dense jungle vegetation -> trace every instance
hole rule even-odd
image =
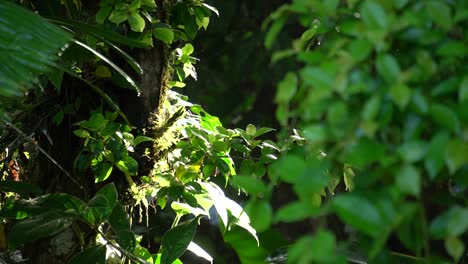
[[[0,2],[0,263],[164,263],[300,263],[468,263],[468,0],[211,0],[4,0]]]

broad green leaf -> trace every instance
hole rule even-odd
[[[414,166],[410,165],[405,165],[399,169],[396,176],[396,181],[397,185],[402,192],[412,195],[417,196],[419,196],[421,187],[421,177],[420,173]]]
[[[116,240],[119,245],[119,246],[128,251],[131,252],[135,249],[136,245],[136,243],[135,234],[130,230],[120,230],[116,231],[116,236],[117,234]]]
[[[142,32],[145,26],[145,22],[143,18],[137,13],[135,12],[131,12],[128,17],[128,21],[132,30],[136,32]]]
[[[257,232],[261,232],[265,231],[270,228],[273,220],[273,211],[271,206],[269,202],[264,200],[257,200],[255,199],[248,202],[245,207],[245,212],[249,215],[252,227],[254,227]]]
[[[248,124],[246,128],[246,131],[247,135],[252,136],[254,136],[256,133],[256,129],[255,125],[249,124]]]
[[[119,24],[127,20],[129,16],[127,10],[118,10],[114,9],[111,13],[109,17],[108,18],[110,21],[118,25]]]
[[[128,156],[121,160],[119,161],[115,164],[119,170],[130,175],[136,175],[138,172],[138,163],[136,160],[129,156]]]
[[[382,101],[381,97],[377,95],[373,95],[365,104],[363,110],[362,109],[361,115],[364,121],[370,121],[375,119],[379,112]]]
[[[337,196],[332,201],[332,208],[344,222],[362,232],[371,236],[376,237],[380,235],[384,227],[385,223],[379,213],[378,209],[375,205],[365,198],[355,194],[342,194]]]
[[[390,88],[390,94],[393,100],[399,108],[399,109],[403,111],[409,102],[411,98],[411,90],[406,85],[402,84],[398,84],[393,86]]]
[[[377,30],[386,29],[389,23],[388,19],[387,14],[380,4],[378,2],[370,1],[369,0],[364,2],[361,7],[361,15],[362,19],[367,26],[371,29],[373,30]]]
[[[114,207],[117,202],[117,191],[113,183],[111,183],[100,189],[92,199],[88,202],[88,206],[87,211],[90,211],[93,215],[95,220],[99,224],[108,219],[113,211]]]
[[[297,77],[294,73],[290,72],[288,73],[287,73],[283,80],[279,83],[278,88],[276,93],[275,102],[280,103],[288,103],[292,99],[296,92],[298,83]]]
[[[7,192],[14,192],[21,195],[22,196],[26,196],[29,194],[41,194],[44,192],[38,186],[25,182],[20,182],[8,180],[4,180],[6,181],[0,181],[0,192],[6,193]]]
[[[81,264],[85,263],[102,264],[106,264],[106,246],[104,245],[96,245],[98,246],[93,246],[86,249],[82,251],[76,255],[71,259],[70,264]]]
[[[364,60],[369,56],[372,51],[372,46],[370,42],[364,39],[357,39],[352,41],[349,45],[349,51],[355,62],[360,62]]]
[[[100,65],[96,68],[95,73],[95,75],[100,78],[108,78],[112,77],[112,74],[110,70],[106,66]]]
[[[112,229],[116,231],[125,230],[130,230],[130,223],[129,216],[125,211],[124,207],[118,203],[114,206],[114,207],[110,216],[109,217],[109,224],[111,225]]]
[[[460,84],[458,92],[458,96],[459,102],[463,102],[468,100],[468,76],[465,76],[462,80]]]
[[[96,22],[99,24],[103,24],[106,18],[108,18],[113,9],[112,6],[108,5],[104,6],[102,6],[96,14]]]
[[[388,54],[384,54],[379,56],[376,61],[376,65],[378,73],[382,76],[385,81],[390,84],[394,84],[399,80],[401,71],[397,61],[392,55]]]
[[[439,239],[449,237],[456,237],[461,235],[468,231],[468,208],[463,208],[456,206],[451,208],[447,211],[438,216],[431,222],[430,229],[430,233],[434,238]]]
[[[445,161],[449,170],[451,174],[455,173],[459,168],[468,163],[468,143],[458,139],[453,139],[446,145],[445,154]]]
[[[167,44],[171,44],[174,38],[174,34],[172,30],[168,28],[159,27],[161,28],[157,28],[153,29],[153,33],[154,37],[162,41]]]
[[[202,187],[204,187],[207,191],[213,202],[216,210],[224,226],[228,226],[228,217],[226,205],[225,201],[226,199],[223,192],[216,184],[212,183],[201,183]]]
[[[276,222],[284,222],[288,223],[301,221],[319,212],[319,207],[313,207],[307,203],[302,201],[295,201],[288,204],[282,207],[276,212],[274,220]]]
[[[288,183],[294,183],[300,175],[304,174],[306,170],[306,164],[303,158],[298,155],[290,154],[280,158],[278,161],[274,163],[273,168],[274,173],[278,175],[280,179]]]
[[[160,253],[161,251],[161,264],[171,264],[184,253],[196,234],[198,222],[198,217],[178,225],[170,229],[166,232],[162,238]]]
[[[347,263],[345,259],[341,256],[336,253],[336,241],[334,236],[331,232],[324,230],[320,230],[312,236],[308,235],[302,237],[296,241],[288,251],[288,258],[287,263],[333,263],[342,264]]]
[[[411,163],[416,162],[424,158],[425,155],[427,151],[427,143],[422,141],[409,141],[411,142],[406,142],[398,148],[398,152],[404,161]]]
[[[333,85],[334,81],[333,76],[332,76],[327,72],[320,68],[316,67],[306,67],[301,70],[300,75],[301,79],[307,84],[311,85],[317,89],[326,91],[331,89]]]
[[[154,141],[154,139],[150,137],[144,136],[138,136],[134,139],[133,144],[135,146],[136,146],[140,144],[141,143],[145,142],[149,142]]]
[[[425,169],[427,170],[430,179],[435,179],[437,175],[443,167],[445,162],[445,154],[446,146],[449,141],[450,137],[447,132],[440,132],[434,136],[431,141],[428,147],[424,162]]]
[[[245,176],[237,175],[231,179],[234,185],[238,186],[249,194],[255,196],[266,192],[267,189],[264,183],[260,180],[254,177],[249,176]]]
[[[257,129],[256,134],[255,132],[254,138],[256,138],[262,135],[272,131],[275,131],[275,129],[266,127],[259,127],[261,128]],[[276,146],[275,149],[278,149]]]
[[[101,182],[106,180],[111,174],[113,170],[113,168],[112,164],[105,162],[99,162],[97,166],[93,167],[93,171],[95,175],[95,183]]]
[[[443,1],[427,1],[426,6],[426,8],[427,12],[432,19],[445,30],[449,30],[451,28],[452,24],[452,20],[451,11],[449,5]]]
[[[190,55],[194,52],[194,48],[192,44],[188,43],[184,45],[184,47],[180,50],[182,50],[182,54],[189,56]]]
[[[0,68],[0,94],[5,97],[22,95],[25,91],[30,82],[36,79],[37,75],[51,70],[54,63],[58,58],[59,49],[63,47],[72,38],[69,33],[50,23],[39,16],[9,1],[0,1],[0,8],[1,17],[0,32],[2,39],[0,43],[1,48],[0,57],[2,64]]]
[[[34,241],[41,238],[52,236],[61,232],[67,228],[73,223],[74,217],[70,215],[63,212],[50,211],[42,214],[37,215],[25,220],[19,222],[14,225],[9,232],[8,237],[9,247],[13,249],[23,244]]]
[[[457,264],[462,256],[465,250],[465,246],[463,242],[463,241],[456,237],[449,237],[445,239],[445,247],[450,256],[454,259]]]
[[[430,107],[430,111],[432,119],[440,125],[457,134],[460,129],[460,122],[455,112],[450,108],[444,105],[440,104],[434,104]]]
[[[267,49],[271,49],[273,46],[279,33],[280,33],[286,21],[286,19],[284,18],[278,18],[280,19],[276,19],[273,23],[266,34],[264,44]]]
[[[245,230],[241,228],[233,226],[227,233],[226,231],[223,235],[224,241],[233,247],[239,257],[240,263],[259,264],[264,264],[268,253],[267,249],[261,246],[259,247],[256,240]]]
[[[155,0],[141,0],[141,4],[142,6],[146,6],[150,8],[151,9],[157,8],[156,7],[156,5]]]
[[[355,144],[348,146],[348,149],[346,150],[345,159],[346,163],[349,163],[350,165],[360,169],[364,168],[374,162],[379,162],[382,157],[384,157],[385,151],[385,145],[380,144],[374,141],[367,139],[362,139]]]

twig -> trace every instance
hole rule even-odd
[[[6,125],[10,127],[29,142],[31,143],[43,154],[56,166],[74,183],[82,189],[83,189],[83,186],[76,181],[55,159],[51,156],[41,147],[32,139],[10,122],[2,118]]]

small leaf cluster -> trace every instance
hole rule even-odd
[[[74,168],[79,172],[84,172],[90,167],[94,174],[96,183],[104,181],[111,175],[114,167],[118,168],[121,171],[127,176],[135,176],[138,172],[138,162],[129,154],[134,151],[134,147],[143,142],[153,140],[149,137],[141,136],[134,137],[129,126],[113,121],[118,116],[110,112],[106,113],[106,116],[98,112],[91,114],[89,120],[78,122],[77,124],[80,128],[72,132],[78,137],[84,139],[83,148],[75,160]]]

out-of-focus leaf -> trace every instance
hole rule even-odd
[[[264,200],[253,200],[248,202],[244,209],[249,216],[251,221],[252,228],[253,226],[257,232],[262,232],[267,230],[271,226],[273,219],[273,211],[271,206],[269,202]]]
[[[0,181],[0,192],[13,192],[17,193],[21,195],[36,194],[41,194],[43,191],[38,186],[25,182],[20,182],[12,181],[6,180],[8,181]]]
[[[59,49],[63,47],[67,42],[71,40],[71,35],[43,19],[37,15],[23,8],[8,1],[0,1],[0,34],[2,37],[0,40],[0,59],[3,63],[0,64],[0,94],[3,96],[17,96],[23,93],[28,84],[36,78],[37,74],[47,72],[58,58]]]

